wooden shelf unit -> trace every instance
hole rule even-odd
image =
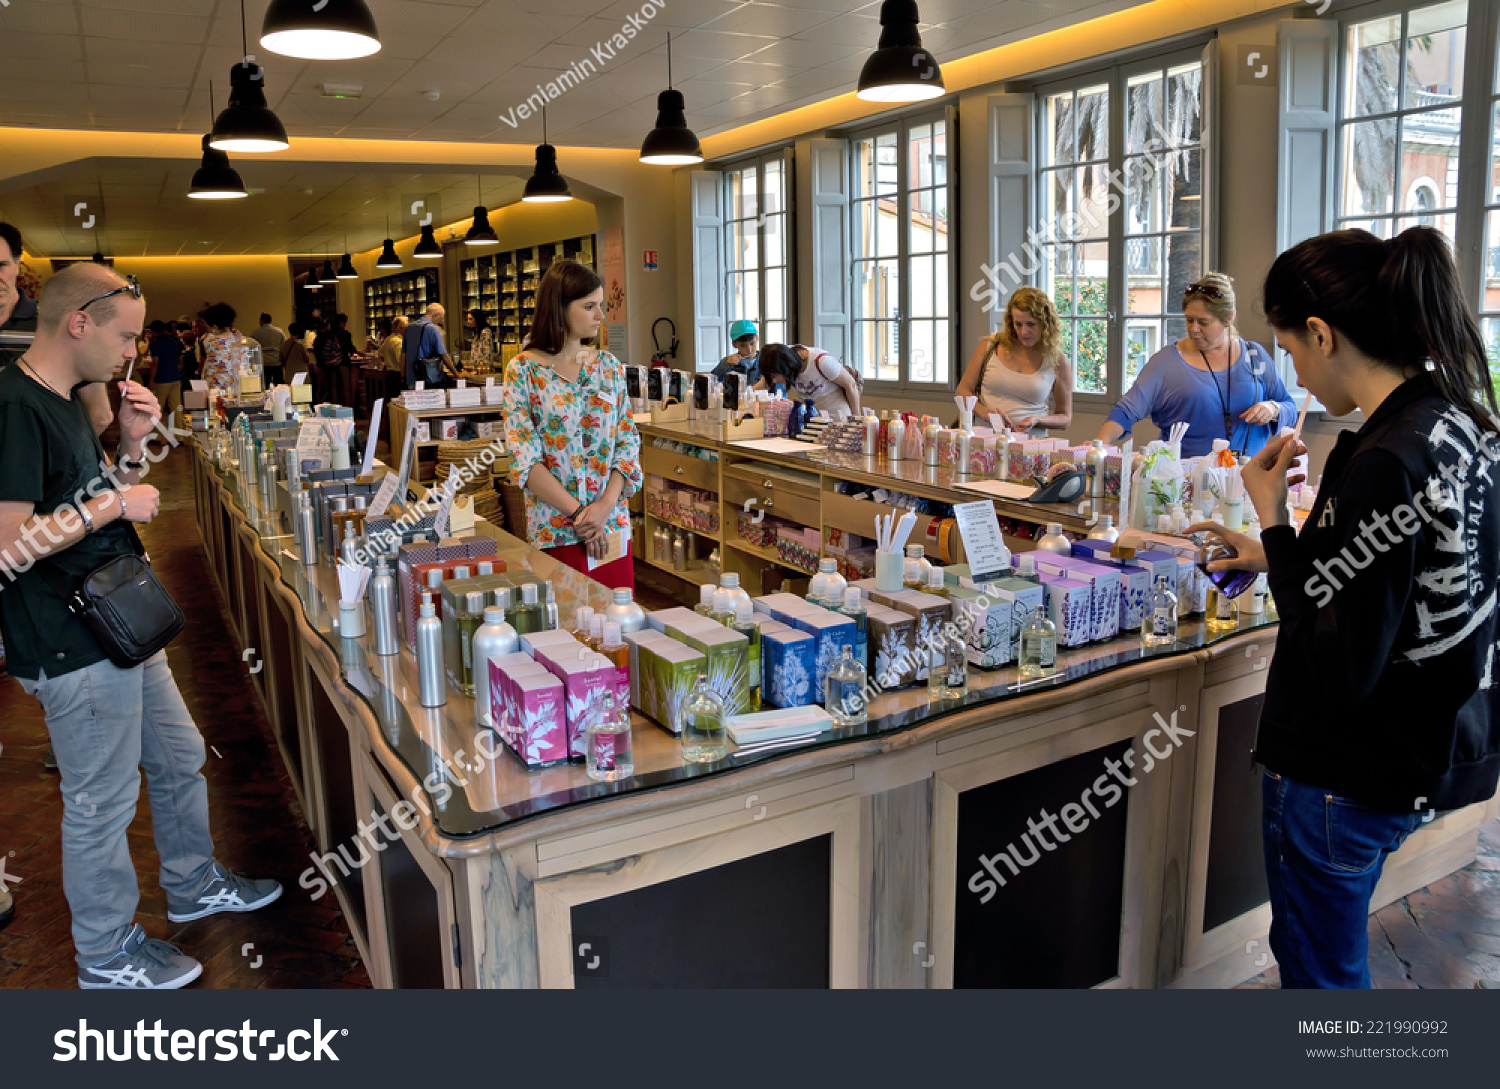
[[[460,260],[460,297],[463,310],[478,309],[484,312],[494,330],[502,361],[506,362],[519,351],[522,338],[529,329],[534,311],[535,290],[543,272],[556,259],[572,259],[597,270],[597,248],[595,236],[589,235],[505,251],[499,251]]]
[[[428,304],[441,302],[439,271],[435,268],[420,268],[366,280],[364,284],[367,331],[370,336],[376,336],[376,324],[379,319],[403,316],[411,320],[420,317]]]

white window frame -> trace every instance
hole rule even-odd
[[[762,343],[792,340],[795,327],[795,261],[793,209],[794,180],[792,174],[793,156],[789,147],[724,163],[718,167],[722,175],[724,222],[724,254],[723,285],[724,311],[727,323],[743,318],[755,322]],[[758,216],[735,217],[732,201],[732,175],[748,168],[755,169]],[[740,269],[732,267],[735,258],[734,227],[741,222],[755,226],[755,267]],[[734,303],[736,296],[730,286],[732,278],[754,272],[759,313],[739,313]],[[779,337],[768,316],[770,295],[768,272],[779,269],[782,274],[782,300]],[[767,212],[765,206],[767,165],[778,162],[781,167],[781,206],[779,211]],[[783,241],[780,263],[768,264],[766,242],[773,217]]]

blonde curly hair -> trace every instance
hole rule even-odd
[[[1013,349],[1020,344],[1011,318],[1012,310],[1019,310],[1033,317],[1042,328],[1039,346],[1043,354],[1043,369],[1050,368],[1063,358],[1061,324],[1053,302],[1046,293],[1032,286],[1020,286],[1007,301],[1004,319],[1000,328],[991,338],[992,345]]]

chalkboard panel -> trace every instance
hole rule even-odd
[[[323,776],[324,814],[324,836],[329,852],[341,852],[322,870],[330,882],[344,888],[361,935],[367,933],[362,875],[353,866],[360,857],[361,840],[357,825],[358,817],[348,731],[322,685],[308,666],[313,704],[313,726]],[[353,871],[345,876],[345,867]]]
[[[1105,759],[1114,759],[1124,777],[1131,777],[1121,762],[1130,741],[1123,741],[959,794],[958,812],[954,984],[955,988],[1089,988],[1119,975],[1128,792],[1108,770]],[[1079,832],[1071,833],[1061,820],[1063,807],[1071,803],[1081,808],[1068,812]],[[1017,873],[998,856],[1014,845]],[[987,857],[1006,883],[1000,886],[980,860]],[[1045,814],[1051,814],[1066,841],[1049,832]],[[982,902],[985,878],[994,884],[993,892]],[[1096,783],[1102,776],[1117,786],[1119,797],[1104,784]],[[1031,827],[1039,827],[1048,851]],[[1100,814],[1097,818],[1087,814],[1089,804]]]
[[[444,982],[443,959],[447,935],[441,923],[437,891],[402,839],[390,842],[379,856],[393,987],[400,988],[443,988]]]
[[[831,835],[825,835],[668,881],[571,908],[574,983],[577,988],[820,988],[829,987]]]
[[[1251,763],[1250,754],[1254,748],[1265,695],[1259,695],[1222,706],[1219,712],[1203,927],[1205,933],[1269,901],[1262,833],[1262,771]]]

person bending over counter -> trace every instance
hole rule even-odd
[[[1183,457],[1197,457],[1210,451],[1214,439],[1226,438],[1235,454],[1251,456],[1260,451],[1279,429],[1294,425],[1298,409],[1286,389],[1270,355],[1261,345],[1240,338],[1235,330],[1236,300],[1231,278],[1211,271],[1185,289],[1182,302],[1188,335],[1158,351],[1145,364],[1132,387],[1109,414],[1098,438],[1112,444],[1147,415],[1159,427],[1163,440],[1172,425],[1185,420],[1190,425],[1181,445]]]
[[[633,588],[633,568],[628,538],[619,558],[589,570],[587,561],[605,556],[610,534],[629,531],[628,497],[643,486],[639,434],[632,419],[623,366],[612,354],[587,345],[597,334],[603,318],[603,282],[590,268],[569,259],[550,265],[539,283],[528,346],[506,366],[503,389],[504,414],[514,482],[524,489],[527,514],[527,539],[532,545],[606,586]]]
[[[722,359],[711,373],[721,380],[729,373],[738,373],[746,376],[748,385],[754,387],[759,380],[758,353],[758,332],[754,323],[741,318],[731,324],[729,332],[735,351]]]
[[[1048,429],[1069,427],[1072,419],[1073,372],[1062,346],[1061,325],[1052,301],[1043,291],[1024,285],[1014,292],[1007,304],[1001,328],[993,335],[982,338],[957,388],[957,395],[977,397],[976,418],[984,420],[994,413],[1002,415],[1010,429],[1046,437]]]
[[[820,414],[836,419],[861,413],[860,396],[862,383],[854,372],[829,353],[819,348],[797,345],[769,344],[761,350],[758,360],[760,379],[757,388],[773,389],[778,385],[788,386],[788,396],[801,400],[812,399]]]

